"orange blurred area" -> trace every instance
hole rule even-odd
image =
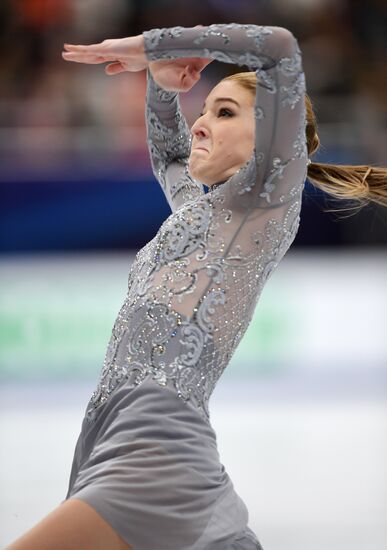
[[[71,0],[12,0],[15,10],[20,16],[22,21],[29,26],[42,30],[56,24],[58,22],[70,22],[74,12],[73,7],[74,2]]]

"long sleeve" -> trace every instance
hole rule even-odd
[[[148,68],[147,72],[146,117],[147,140],[153,172],[160,185],[173,212],[188,200],[193,199],[204,193],[203,185],[192,178],[189,173],[187,167],[191,146],[191,135],[186,121],[181,111],[178,94],[174,92],[168,92],[156,84]]]
[[[170,59],[182,57],[209,57],[223,62],[246,66],[256,72],[258,82],[255,106],[256,129],[255,148],[253,156],[232,178],[222,185],[222,192],[227,194],[230,208],[244,210],[259,207],[271,207],[288,201],[302,190],[306,175],[307,160],[305,130],[305,77],[302,69],[301,56],[297,41],[290,31],[281,27],[246,25],[231,23],[198,28],[189,28],[177,27],[166,29],[155,29],[144,32],[145,50],[148,60]]]

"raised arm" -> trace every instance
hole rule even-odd
[[[189,28],[177,27],[166,29],[155,29],[143,32],[147,60],[172,59],[182,57],[207,57],[228,63],[243,65],[256,72],[258,82],[255,105],[256,132],[255,137],[255,148],[252,158],[229,180],[220,187],[227,198],[227,206],[235,210],[244,211],[256,208],[271,208],[281,206],[299,196],[305,183],[307,164],[307,156],[305,130],[305,81],[298,44],[292,33],[285,28],[253,25],[232,24],[214,25],[201,28]]]
[[[181,111],[178,93],[166,91],[157,84],[148,67],[147,72],[146,114],[147,141],[153,172],[163,190],[173,212],[188,200],[193,199],[204,193],[203,185],[192,178],[189,174],[187,167],[191,146],[191,134],[186,121]]]
[[[231,209],[244,211],[254,208],[264,208],[282,205],[298,196],[301,192],[306,178],[307,156],[305,130],[305,80],[297,41],[290,31],[281,27],[250,25],[232,23],[190,28],[176,27],[165,29],[153,29],[135,37],[107,40],[101,43],[86,46],[64,44],[68,51],[61,53],[67,60],[86,63],[100,63],[112,61],[105,69],[108,74],[116,74],[125,70],[136,71],[147,68],[149,62],[165,59],[202,57],[245,66],[256,72],[258,82],[255,109],[256,131],[255,149],[251,159],[221,187]]]

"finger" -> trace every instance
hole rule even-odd
[[[103,51],[104,47],[103,42],[100,42],[102,43],[87,45],[76,45],[64,43],[64,47],[67,51],[76,52],[91,52],[95,53],[99,51]]]
[[[188,64],[196,70],[200,72],[201,71],[209,64],[214,60],[210,58],[206,58],[194,57],[192,58],[181,58],[180,61],[183,61]]]
[[[208,58],[202,58],[201,63],[202,68],[201,70],[214,61],[214,59]]]
[[[194,79],[199,77],[199,71],[194,66],[190,65],[188,65],[184,73],[184,74],[189,76],[189,77]]]
[[[200,74],[198,74],[198,73],[194,75],[191,73],[184,73],[181,81],[182,87],[184,91],[191,89],[197,82],[200,78]]]
[[[114,57],[98,55],[94,54],[87,54],[81,53],[83,54],[72,52],[62,52],[62,56],[65,60],[72,61],[80,63],[97,64],[102,63],[109,61],[115,61]]]
[[[199,65],[193,64],[188,67],[188,74],[197,81],[201,78],[201,74],[200,74],[204,67],[202,66],[204,65]]]
[[[106,66],[105,69],[106,74],[111,75],[117,74],[126,71],[120,62],[114,62],[116,63],[112,63]]]
[[[193,67],[199,72],[200,72],[209,64],[214,60],[207,58],[199,58],[193,62]]]
[[[62,56],[65,60],[77,62],[82,63],[93,63],[99,58],[94,55],[86,55],[84,54],[82,55],[71,52],[62,52]]]

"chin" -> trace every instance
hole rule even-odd
[[[215,175],[206,173],[204,167],[199,164],[196,164],[188,162],[188,169],[189,173],[194,179],[199,181],[203,184],[210,188],[214,184],[220,181],[226,180],[228,176],[224,173]],[[202,171],[201,169],[202,166]]]
[[[208,187],[211,187],[213,183],[216,183],[212,180],[210,180],[203,175],[198,174],[193,176],[196,180],[200,181],[200,182]]]
[[[208,182],[206,177],[205,174],[200,171],[199,167],[192,167],[189,163],[188,165],[188,170],[190,175],[195,179],[206,185],[210,185],[210,182]]]

